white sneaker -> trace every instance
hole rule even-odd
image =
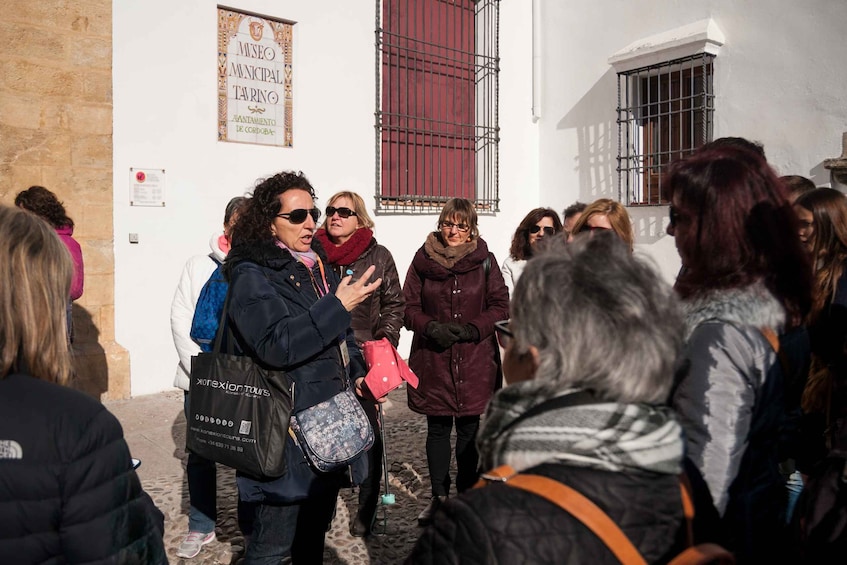
[[[210,543],[216,539],[215,531],[208,533],[198,532],[189,532],[180,545],[177,551],[176,556],[184,558],[192,558],[198,555],[202,547],[203,546]]]

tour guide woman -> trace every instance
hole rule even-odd
[[[494,322],[509,318],[509,300],[508,291],[495,259],[479,236],[476,212],[471,201],[454,197],[446,203],[440,214],[437,231],[429,234],[423,246],[416,254],[408,271],[404,287],[406,303],[405,324],[414,334],[409,363],[421,382],[417,389],[408,388],[409,408],[427,416],[426,450],[433,497],[418,519],[421,525],[429,524],[433,512],[449,493],[450,435],[455,420],[457,433],[456,448],[457,471],[456,488],[459,493],[473,486],[477,477],[478,454],[475,443],[480,417],[494,392],[500,372],[498,349],[494,335]]]
[[[360,395],[365,366],[350,329],[351,311],[380,285],[381,279],[368,283],[374,268],[368,268],[354,284],[348,276],[340,282],[326,266],[322,249],[313,236],[320,213],[314,204],[314,189],[302,173],[282,172],[260,182],[233,230],[233,245],[226,262],[230,283],[229,323],[236,337],[236,348],[265,366],[286,371],[295,385],[295,411],[323,402],[342,390],[347,377],[356,384],[356,390]],[[311,471],[292,439],[285,448],[289,465],[286,474],[274,480],[262,481],[243,476],[237,478],[240,498],[257,504],[254,526],[244,563],[251,564],[279,563],[282,558],[305,563],[320,563],[323,558],[324,538],[332,517],[339,488],[346,475],[345,471],[317,474]],[[346,340],[350,364],[344,361],[342,340]]]

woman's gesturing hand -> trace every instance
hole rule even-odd
[[[348,275],[342,279],[335,293],[336,297],[340,300],[347,311],[351,311],[381,285],[382,279],[380,278],[370,283],[367,282],[375,270],[375,266],[371,265],[356,282],[352,282],[352,275]]]

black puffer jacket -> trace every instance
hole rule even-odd
[[[563,564],[619,565],[619,561],[595,535],[563,509],[536,495],[499,483],[492,483],[482,488],[472,489],[449,501],[437,512],[432,526],[424,532],[406,563],[411,564]],[[546,476],[568,485],[595,502],[623,531],[649,563],[665,563],[685,547],[685,532],[679,481],[674,475],[658,475],[642,472],[617,473],[557,464],[545,464],[525,472]],[[711,520],[697,526],[697,537],[707,538],[716,518],[713,508],[706,508],[712,512]],[[695,495],[695,504],[704,491],[702,486]]]
[[[131,463],[130,454],[119,422],[103,405],[82,393],[25,375],[16,374],[0,378],[0,564],[54,564],[75,563],[98,564],[167,564],[163,544],[163,517],[142,488]]]

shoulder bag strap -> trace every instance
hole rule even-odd
[[[555,480],[538,475],[524,474],[517,474],[512,467],[505,465],[483,474],[476,488],[492,482],[501,482],[542,497],[566,511],[592,531],[609,549],[623,565],[646,565],[646,561],[619,527],[598,507],[589,499],[577,491]],[[735,564],[734,557],[724,548],[715,544],[707,543],[691,546],[693,542],[692,522],[694,515],[694,506],[690,496],[686,477],[680,476],[680,486],[684,513],[688,526],[688,541],[689,547],[670,561],[668,565],[703,565],[711,563],[726,564]]]
[[[784,351],[780,347],[779,339],[774,330],[769,327],[762,327],[758,329],[763,336],[764,336],[774,351],[776,353],[781,365],[786,379],[790,379],[792,374],[791,371],[791,365]]]
[[[632,543],[608,515],[587,498],[575,490],[555,480],[540,475],[516,474],[511,467],[503,466],[483,475],[483,480],[503,482],[508,485],[534,494],[543,498],[565,510],[591,530],[609,549],[623,565],[648,565]]]
[[[231,284],[227,289],[224,304],[213,344],[212,352],[218,355],[221,351],[221,343],[224,331],[230,331],[227,342],[227,353],[231,355],[234,354],[234,335],[227,322],[227,318],[231,294]]]

